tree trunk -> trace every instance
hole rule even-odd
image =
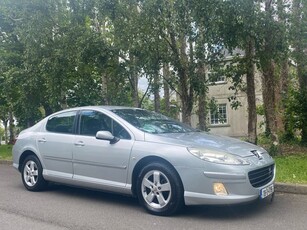
[[[300,93],[300,97],[305,99],[303,100],[301,100],[301,105],[300,112],[302,117],[301,118],[301,143],[303,144],[307,144],[307,101],[306,103],[307,97],[307,63],[301,63],[304,62],[303,59],[297,66],[297,70],[299,78]],[[307,54],[305,58],[307,59]]]
[[[283,118],[279,120],[278,123],[278,127],[280,127],[280,130],[283,130],[284,134],[289,137],[293,138],[294,136],[294,130],[289,130],[288,124],[289,124],[286,118],[285,113],[285,105],[283,102],[287,100],[289,88],[289,68],[288,57],[286,57],[286,59],[282,62],[280,78],[280,94],[281,102],[279,108],[279,109],[281,116],[279,117]]]
[[[63,110],[68,108],[67,99],[66,93],[63,91],[61,91],[60,105],[62,110]]]
[[[200,86],[201,85],[198,97],[198,111],[199,129],[203,131],[207,131],[208,130],[207,123],[207,117],[208,113],[207,108],[207,96],[206,77],[206,72],[205,65],[202,63],[200,63],[198,69],[197,69],[199,81]]]
[[[50,104],[46,103],[47,104],[43,104],[43,107],[45,112],[45,116],[48,116],[52,114],[53,112],[52,108],[51,108]]]
[[[275,74],[275,66],[274,61],[270,60],[267,66],[263,67],[263,80],[262,78],[263,85],[262,83],[263,91],[262,89],[263,97],[264,107],[266,123],[268,127],[269,133],[273,142],[274,145],[279,145],[279,140],[277,130],[277,123],[276,116],[277,118],[276,107],[276,101],[275,96],[276,96],[275,92],[276,88],[275,83],[276,79]]]
[[[188,80],[188,60],[186,48],[187,48],[187,43],[184,35],[182,33],[179,37],[177,42],[176,37],[172,30],[170,32],[171,48],[173,52],[173,59],[174,67],[176,68],[179,80],[178,83],[179,83],[178,87],[179,95],[181,103],[182,121],[187,124],[191,124],[191,116],[194,100],[194,93],[192,84]],[[178,46],[179,43],[179,48]]]
[[[137,72],[135,68],[135,57],[132,56],[131,59],[131,71],[130,78],[131,90],[132,90],[131,94],[133,102],[134,107],[138,107],[140,106],[139,102],[138,91],[138,76]]]
[[[14,120],[12,111],[10,111],[9,114],[9,134],[10,132],[9,140],[9,144],[14,144],[15,139],[14,130]]]
[[[198,111],[199,125],[199,129],[203,131],[207,131],[208,130],[207,123],[207,106],[206,93],[204,92],[202,93],[200,93],[198,100]]]
[[[104,72],[101,76],[101,82],[102,86],[101,91],[101,99],[102,105],[107,105],[109,104],[108,97],[108,81],[107,76]]]
[[[279,82],[280,78],[276,74],[276,64],[273,59],[272,54],[274,50],[275,41],[272,32],[272,27],[269,21],[274,21],[273,16],[273,8],[271,0],[265,0],[265,11],[267,15],[268,24],[265,25],[265,33],[264,48],[262,54],[260,58],[260,63],[263,74],[262,83],[262,91],[263,97],[265,118],[267,127],[266,128],[269,133],[272,143],[271,149],[274,150],[274,154],[281,154],[280,150],[279,145],[280,144],[278,135],[279,133],[278,126],[278,122],[280,115],[277,111],[280,102],[279,91]]]
[[[158,72],[156,75],[155,73],[154,80],[153,88],[154,94],[154,106],[155,112],[160,112],[160,80]]]
[[[165,107],[165,111],[169,116],[170,108],[170,90],[168,80],[169,82],[170,75],[169,66],[168,64],[164,64],[163,67],[163,78],[164,78],[163,82],[164,94]]]
[[[304,99],[301,100],[300,111],[297,112],[300,114],[301,138],[301,144],[307,144],[307,100],[307,53],[306,30],[306,21],[305,17],[306,11],[306,3],[301,0],[294,0],[293,3],[293,28],[294,41],[293,43],[295,51],[294,53],[295,59],[297,66],[297,74],[299,79],[299,83],[300,97]]]
[[[132,77],[131,75],[133,87],[132,88],[132,94],[133,104],[135,107],[139,107],[139,103],[138,90],[138,77],[135,73]]]
[[[248,113],[248,141],[255,144],[257,143],[257,120],[256,105],[255,84],[255,65],[253,61],[254,55],[254,42],[249,36],[245,57],[246,55],[247,65],[246,81],[247,83],[247,91]]]
[[[6,119],[4,120],[2,120],[4,127],[4,133],[5,131],[4,136],[5,140],[5,144],[8,144],[8,120]]]
[[[187,43],[184,35],[181,35],[179,39],[180,45],[180,58],[179,58],[181,65],[180,63],[180,68],[178,68],[179,83],[181,85],[179,86],[181,95],[182,111],[182,121],[187,124],[191,125],[191,115],[193,107],[194,93],[193,95],[194,92],[192,88],[192,84],[188,81],[188,66],[187,47]]]

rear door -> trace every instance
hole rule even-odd
[[[37,140],[37,144],[40,152],[43,158],[44,166],[44,174],[47,174],[48,176],[60,178],[65,179],[72,179],[73,172],[72,161],[72,153],[74,144],[75,136],[75,123],[77,111],[70,111],[58,114],[49,118],[46,124],[45,130],[40,133]]]

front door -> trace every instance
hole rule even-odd
[[[83,182],[97,184],[104,186],[121,187],[125,187],[126,185],[128,168],[131,150],[134,142],[128,132],[118,123],[106,115],[100,112],[91,110],[84,110],[80,112],[79,128],[78,135],[76,135],[74,144],[73,157],[74,179]],[[115,136],[119,137],[120,139],[117,143],[113,144],[106,140],[100,140],[95,138],[97,131],[110,131]]]

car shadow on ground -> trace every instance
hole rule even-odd
[[[224,219],[224,220],[248,218],[257,216],[258,214],[261,215],[262,211],[266,209],[270,206],[274,204],[274,200],[272,203],[269,197],[268,199],[262,200],[258,200],[251,202],[243,204],[231,205],[219,205],[213,206],[215,205],[192,206],[188,206],[184,208],[180,215],[187,217],[199,218],[216,219]]]
[[[263,200],[259,200],[245,204],[235,205],[222,205],[216,206],[212,205],[192,206],[184,206],[180,212],[173,216],[173,218],[188,217],[192,218],[213,219],[224,220],[245,218],[254,217],[261,214],[263,210],[269,208],[269,206],[274,205],[275,201],[271,202],[270,196],[269,198]],[[101,204],[110,204],[116,206],[121,206],[128,209],[145,213],[146,211],[142,208],[137,199],[133,197],[99,191],[73,187],[65,186],[67,185],[50,184],[46,192],[57,193],[62,196],[66,196],[70,198],[75,198],[91,202],[101,202]]]
[[[124,205],[139,206],[138,201],[137,199],[127,195],[127,196],[121,194],[111,193],[104,191],[76,187],[59,184],[56,184],[50,183],[45,191],[60,193],[62,196],[73,197],[80,199],[87,199],[91,201],[106,203],[114,203],[114,205]]]

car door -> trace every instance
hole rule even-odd
[[[74,180],[95,184],[103,186],[122,187],[126,187],[127,174],[131,150],[134,142],[131,137],[131,136],[123,126],[108,116],[100,112],[92,110],[84,110],[80,112],[78,135],[76,135],[74,146],[73,155]],[[97,131],[109,131],[109,132],[121,139],[117,142],[112,144],[107,140],[96,139],[96,135]]]
[[[72,179],[73,172],[72,161],[72,157],[73,145],[75,138],[75,132],[74,127],[77,111],[70,111],[57,114],[49,118],[44,129],[39,134],[37,139],[37,143],[40,153],[43,158],[44,166],[44,175],[48,176],[49,179],[55,178],[62,179]]]

